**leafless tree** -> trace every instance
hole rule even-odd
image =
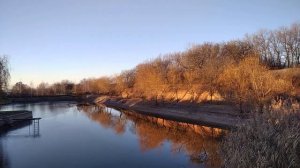
[[[7,56],[0,56],[0,94],[2,95],[7,88],[10,77],[10,74],[8,64],[8,60]]]

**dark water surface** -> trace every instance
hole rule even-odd
[[[1,135],[0,146],[0,167],[19,168],[53,168],[57,167],[66,168],[74,168],[78,167],[87,168],[99,167],[108,168],[113,167],[120,168],[125,167],[134,168],[151,167],[149,168],[164,167],[180,168],[183,167],[220,167],[220,159],[218,152],[219,148],[219,143],[216,138],[206,137],[199,133],[189,130],[183,129],[174,122],[164,122],[164,124],[150,117],[145,117],[128,112],[121,112],[113,109],[103,108],[93,106],[89,107],[77,107],[75,103],[63,102],[61,103],[44,103],[2,106],[0,110],[17,110],[24,109],[33,111],[33,116],[42,118],[38,126],[33,124],[20,126]]]

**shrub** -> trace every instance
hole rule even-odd
[[[275,97],[280,94],[289,93],[292,87],[291,80],[285,80],[279,77],[276,78],[274,74],[265,66],[260,63],[259,57],[254,55],[246,58],[236,65],[234,64],[229,64],[220,76],[219,83],[221,87],[221,91],[224,97],[228,99],[228,98],[240,105],[240,111],[243,112],[244,111],[243,104],[248,103],[252,105],[256,109],[258,108],[261,113],[265,105],[269,104],[271,100]]]

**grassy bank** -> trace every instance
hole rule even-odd
[[[273,167],[285,167],[296,168],[300,167],[300,110],[296,111],[282,111],[278,112],[272,111],[261,114],[255,114],[248,120],[237,127],[237,129],[229,133],[225,138],[222,147],[225,160],[225,167],[258,167],[262,168]]]

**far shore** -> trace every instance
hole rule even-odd
[[[10,104],[21,103],[19,104],[27,103],[31,103],[46,102],[50,102],[67,101],[74,101],[79,102],[83,100],[84,100],[84,96],[78,95],[57,95],[55,96],[10,96],[3,100],[1,104],[3,105]]]
[[[226,104],[218,103],[205,103],[201,104],[179,103],[166,103],[166,102],[156,105],[154,103],[137,98],[127,99],[118,97],[106,96],[101,96],[95,100],[96,104],[114,108],[124,110],[130,111],[146,115],[171,120],[193,124],[211,127],[225,129],[232,129],[236,128],[237,124],[241,119],[239,115],[238,111],[234,106]]]

